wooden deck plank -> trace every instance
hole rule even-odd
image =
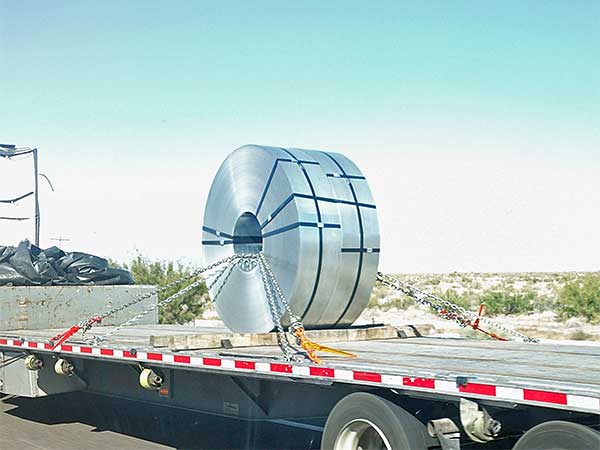
[[[225,329],[217,331],[204,329],[199,332],[181,334],[179,332],[168,335],[153,334],[150,339],[150,344],[155,347],[166,347],[175,350],[210,348],[220,348],[225,340],[234,347],[277,346],[277,333],[233,333]],[[312,330],[306,331],[306,336],[310,339],[322,343],[331,343],[391,339],[398,339],[398,330],[391,326],[376,326],[372,327],[359,327],[347,329],[319,330]]]

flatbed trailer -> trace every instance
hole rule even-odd
[[[600,433],[600,346],[509,342],[428,337],[421,336],[417,327],[354,327],[349,330],[323,330],[316,333],[337,348],[357,354],[356,359],[324,354],[322,364],[285,361],[270,332],[259,335],[234,335],[221,328],[157,325],[126,327],[97,346],[73,338],[53,350],[49,340],[62,330],[0,331],[0,392],[33,397],[77,390],[247,420],[276,422],[307,430],[323,429],[321,447],[307,441],[305,448],[403,448],[414,449],[443,448],[572,449],[599,448]],[[105,334],[112,327],[94,327],[88,337]]]

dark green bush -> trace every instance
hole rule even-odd
[[[480,303],[485,303],[485,312],[488,314],[493,315],[504,314],[502,315],[521,314],[528,313],[534,311],[534,302],[536,298],[535,293],[531,291],[525,292],[509,292],[491,291],[483,294],[480,298]]]
[[[468,310],[473,307],[473,302],[471,297],[468,292],[460,293],[453,289],[448,289],[444,292],[434,292],[437,296]]]
[[[579,279],[571,281],[565,284],[563,288],[559,290],[558,297],[558,305],[557,305],[559,317],[563,320],[572,317],[583,317],[592,323],[596,323],[600,322],[600,273],[591,273],[585,275]]]
[[[442,281],[440,277],[432,277],[432,278],[427,279],[425,284],[435,286],[439,285],[441,282]]]
[[[145,257],[139,255],[129,264],[118,264],[111,261],[111,265],[130,270],[136,284],[151,285],[161,287],[187,275],[192,271],[189,267],[171,262],[151,261]],[[167,324],[185,324],[197,318],[205,310],[207,302],[207,287],[203,282],[201,285],[159,309],[159,322]],[[159,301],[165,299],[184,287],[192,281],[187,281],[158,294]]]

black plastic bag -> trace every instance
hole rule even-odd
[[[134,283],[131,274],[126,270],[110,268],[107,260],[93,255],[79,252],[67,253],[54,246],[43,250],[25,240],[16,247],[8,246],[0,246],[0,286],[73,285],[121,285]]]

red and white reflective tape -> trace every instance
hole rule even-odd
[[[407,376],[312,365],[301,365],[282,362],[269,362],[244,359],[139,351],[85,346],[70,344],[62,344],[52,352],[79,354],[117,360],[129,360],[155,362],[176,366],[187,366],[207,369],[255,373],[259,374],[263,373],[288,378],[292,376],[299,378],[318,378],[347,383],[371,385],[440,393],[458,396],[488,398],[517,403],[529,403],[543,406],[584,411],[600,414],[600,398],[563,393],[559,392],[516,387],[499,386],[490,384],[469,382],[464,385],[458,385],[455,381]],[[51,351],[51,346],[47,343],[4,338],[0,338],[0,346],[13,347],[17,349]]]

